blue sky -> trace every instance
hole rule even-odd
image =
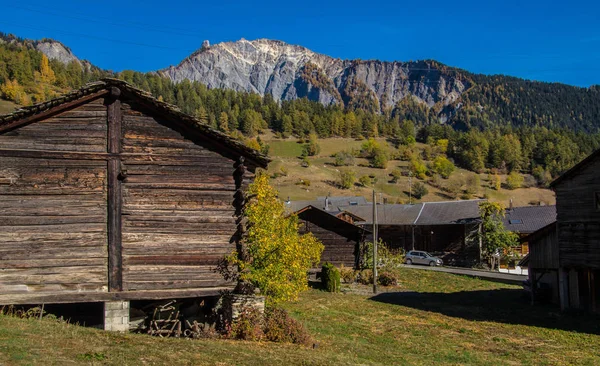
[[[261,38],[277,39],[307,47],[317,52],[344,59],[416,60],[432,59],[474,72],[490,74],[506,74],[534,80],[558,82],[581,86],[600,84],[600,2],[596,1],[431,1],[306,1],[300,2],[268,1],[213,1],[206,3],[195,1],[74,1],[47,1],[29,0],[23,6],[14,1],[0,0],[0,31],[34,39],[46,37],[59,40],[71,48],[78,57],[87,59],[99,67],[119,71],[125,69],[150,71],[176,64],[200,46],[206,38],[213,44],[217,42]]]

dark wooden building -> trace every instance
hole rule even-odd
[[[439,254],[444,257],[445,262],[455,265],[469,265],[478,260],[480,255],[480,244],[477,235],[480,224],[479,204],[480,200],[429,202],[411,205],[393,204],[383,204],[377,205],[378,224],[378,234],[382,241],[392,250],[422,250]],[[372,224],[372,204],[341,207],[358,217],[363,217],[367,220],[360,224],[368,229]]]
[[[234,250],[239,241],[239,219],[243,203],[242,189],[252,180],[256,167],[266,167],[268,161],[266,157],[144,92],[118,80],[107,79],[89,85],[56,99],[17,111],[0,119],[0,304],[28,304],[176,298],[212,295],[233,285],[214,271],[216,262]]]
[[[559,272],[561,303],[561,308],[575,308],[600,312],[600,149],[595,152],[554,181],[551,185],[556,194]]]
[[[532,301],[543,300],[559,303],[560,299],[559,290],[559,256],[557,230],[556,222],[554,222],[520,239],[529,243],[529,254],[518,264],[522,266],[527,266],[529,280],[532,291]],[[545,296],[547,299],[540,299],[539,296]]]
[[[328,262],[338,266],[342,265],[353,268],[358,268],[360,261],[360,246],[370,232],[343,219],[331,213],[312,206],[308,206],[296,212],[300,221],[299,230],[302,234],[310,232],[324,244],[324,250],[321,256],[321,264]]]

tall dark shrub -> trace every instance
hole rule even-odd
[[[322,267],[322,272],[321,274],[322,278],[322,282],[323,288],[329,292],[339,292],[340,290],[341,282],[340,277],[340,273],[338,269],[330,263],[325,263]]]

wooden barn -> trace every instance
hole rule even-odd
[[[0,304],[24,304],[98,302],[195,297],[216,294],[233,286],[214,271],[215,264],[239,245],[241,227],[239,217],[244,203],[242,191],[252,179],[256,168],[268,166],[266,157],[144,92],[118,80],[105,79],[50,101],[22,109],[0,118],[0,291]]]
[[[556,194],[558,247],[559,272],[561,305],[563,309],[570,308],[587,310],[596,312],[600,311],[600,151],[599,149],[553,182],[551,186]]]
[[[480,253],[480,244],[477,235],[480,225],[479,200],[466,200],[460,201],[426,202],[412,205],[398,204],[383,204],[377,205],[378,226],[378,234],[382,241],[392,250],[422,250],[437,253],[444,256],[444,262],[454,265],[471,265],[479,259]],[[367,220],[359,224],[367,228],[372,225],[372,204],[339,207],[358,217],[363,217]]]
[[[556,221],[520,239],[523,242],[528,242],[529,248],[529,254],[518,264],[521,266],[525,265],[528,269],[528,274],[531,290],[532,302],[538,301],[548,301],[558,304],[560,300],[559,287],[559,258],[557,228]]]
[[[355,268],[359,269],[360,259],[360,246],[370,232],[329,212],[323,210],[310,205],[296,212],[300,221],[299,226],[299,230],[302,234],[310,232],[314,234],[324,245],[324,250],[321,256],[321,264],[328,262],[338,266],[344,265],[346,267]]]

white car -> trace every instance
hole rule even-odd
[[[413,250],[408,252],[405,256],[405,263],[409,265],[414,264],[422,264],[432,266],[439,266],[443,265],[443,261],[439,258],[433,256],[426,252]]]

